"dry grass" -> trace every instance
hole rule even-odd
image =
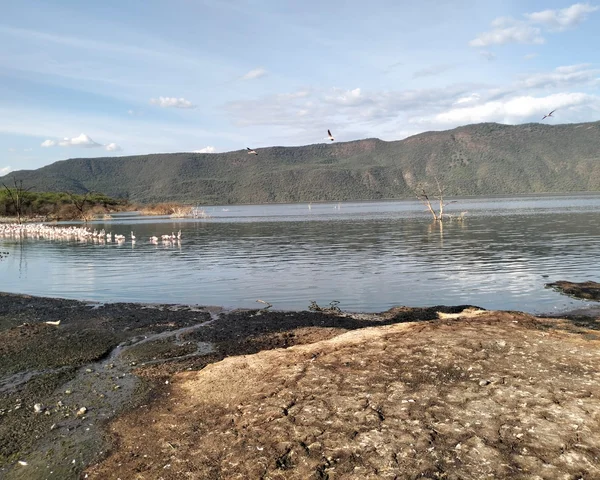
[[[191,215],[192,207],[189,206],[171,202],[164,203],[160,203],[141,206],[137,209],[142,215],[170,215],[176,217],[183,217]]]

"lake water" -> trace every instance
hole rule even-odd
[[[414,201],[325,203],[282,205],[207,206],[208,219],[180,219],[118,215],[111,220],[92,223],[90,227],[128,236],[125,244],[31,239],[17,240],[0,237],[0,249],[10,254],[0,261],[0,291],[98,301],[122,301],[195,304],[250,308],[262,307],[257,298],[270,302],[275,309],[304,310],[313,300],[323,307],[336,300],[342,310],[373,312],[399,305],[416,306],[471,304],[490,309],[511,309],[537,313],[558,312],[587,306],[591,303],[575,300],[543,287],[548,282],[563,279],[574,281],[599,280],[600,238],[600,195],[571,195],[458,199],[445,210],[454,215],[467,210],[463,221],[445,221],[442,226],[433,223],[421,203]],[[148,237],[182,231],[182,241],[152,244]],[[132,229],[138,239],[134,245],[129,239]]]

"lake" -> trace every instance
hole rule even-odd
[[[134,213],[114,215],[113,219],[90,223],[88,227],[127,236],[126,242],[116,243],[0,238],[0,250],[10,252],[0,263],[0,291],[85,300],[197,304],[260,309],[259,298],[282,310],[305,310],[313,300],[323,307],[336,300],[342,310],[371,312],[382,311],[396,305],[419,306],[471,304],[490,309],[506,309],[540,313],[559,312],[587,306],[591,303],[572,299],[544,287],[545,283],[562,279],[574,281],[599,280],[600,236],[600,195],[550,195],[459,199],[445,208],[452,216],[466,210],[463,221],[447,220],[442,225],[434,223],[422,204],[414,201],[354,202],[271,205],[234,205],[205,207],[208,219],[175,219],[167,217],[143,217]],[[150,243],[149,238],[181,230],[181,241]],[[130,240],[131,230],[138,239],[133,245]]]

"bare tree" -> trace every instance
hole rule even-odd
[[[90,203],[89,202],[89,197],[95,192],[91,191],[86,192],[80,199],[77,195],[67,191],[65,193],[69,196],[73,204],[79,213],[80,218],[86,223],[90,218],[90,216],[86,214],[86,202]]]
[[[22,222],[22,218],[23,200],[24,194],[31,190],[33,187],[24,188],[22,179],[18,181],[13,176],[14,188],[9,188],[6,184],[2,183],[8,195],[10,202],[15,210],[17,216],[17,220],[20,225]]]
[[[440,222],[443,221],[444,211],[444,207],[452,203],[456,203],[456,201],[452,201],[444,203],[444,187],[439,181],[437,177],[434,177],[436,182],[437,189],[437,193],[432,197],[439,201],[439,208],[437,213],[431,203],[430,196],[427,192],[424,185],[419,184],[415,193],[417,198],[426,206],[436,222]]]

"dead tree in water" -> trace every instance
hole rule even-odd
[[[31,190],[34,187],[24,188],[23,186],[23,182],[21,179],[17,184],[17,180],[13,176],[14,188],[9,188],[6,184],[2,184],[6,191],[9,198],[11,204],[12,204],[16,214],[18,223],[21,224],[22,220],[23,198],[24,194]]]
[[[430,197],[426,190],[424,185],[420,184],[418,185],[415,193],[418,200],[419,200],[426,206],[433,217],[435,222],[443,221],[444,211],[444,207],[452,203],[456,203],[456,201],[451,201],[444,204],[444,187],[439,181],[437,177],[434,177],[436,182],[438,193],[433,197],[439,201],[439,209],[437,213],[431,203]]]

